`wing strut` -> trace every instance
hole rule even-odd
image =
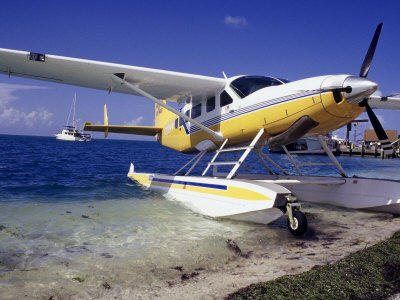
[[[130,83],[125,80],[125,73],[115,73],[112,78],[117,82],[124,85],[128,88],[136,92],[161,106],[189,122],[197,126],[212,136],[218,141],[223,141],[224,139],[221,133],[212,130],[182,113],[179,111],[171,107],[162,101],[156,98],[150,94],[146,92],[141,89],[136,85]]]

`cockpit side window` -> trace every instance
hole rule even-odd
[[[235,79],[230,85],[233,90],[239,95],[239,97],[243,98],[257,91],[258,90],[266,87],[280,85],[285,83],[285,81],[277,79],[272,77],[260,76],[242,76],[242,77]]]
[[[212,98],[207,99],[206,106],[206,111],[207,113],[213,111],[215,108],[215,97],[210,97]]]
[[[223,91],[220,95],[220,107],[222,107],[230,104],[234,101],[233,100],[230,96],[226,91]]]

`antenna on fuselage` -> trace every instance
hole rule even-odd
[[[224,71],[222,71],[222,73],[225,79],[228,79]]]

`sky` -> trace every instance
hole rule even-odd
[[[16,1],[3,1],[0,12],[1,28],[0,48],[21,50],[189,73],[223,78],[222,71],[229,77],[248,74],[267,75],[293,80],[328,74],[358,74],[376,27],[381,22],[385,22],[368,78],[377,82],[383,95],[400,93],[400,0],[376,1],[224,1],[100,1]],[[103,105],[107,103],[109,122],[114,125],[154,125],[154,104],[145,98],[53,83],[0,75],[0,134],[10,134],[52,136],[66,124],[74,93],[77,93],[77,118],[81,127],[86,120],[98,125],[103,123]],[[384,128],[400,130],[399,111],[375,110]],[[110,138],[145,139],[153,140],[153,138],[127,135],[110,134]],[[365,124],[358,127],[358,133],[371,125]],[[345,130],[338,130],[338,135],[344,136]],[[102,133],[95,133],[95,138],[102,138]]]

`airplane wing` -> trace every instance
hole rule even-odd
[[[226,84],[226,80],[222,78],[211,77],[132,66],[66,57],[0,48],[0,72],[9,76],[15,76],[80,86],[114,92],[138,95],[135,91],[113,81],[113,74],[124,73],[126,81],[137,86],[142,90],[159,99],[177,102],[183,102],[191,98],[196,101],[202,97],[209,97],[214,95],[223,89]]]
[[[400,96],[398,93],[397,95],[385,96],[384,97],[374,94],[372,94],[369,101],[368,102],[371,108],[376,109],[377,109],[400,110]]]
[[[150,136],[154,136],[158,133],[161,133],[162,129],[162,128],[155,127],[149,126],[127,126],[105,125],[93,125],[89,122],[86,122],[84,126],[84,130],[86,131],[107,132],[119,133],[130,134],[143,135]]]

